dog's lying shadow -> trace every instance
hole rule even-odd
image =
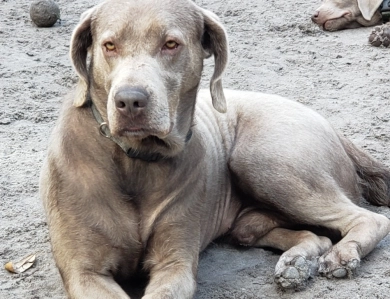
[[[147,276],[142,274],[131,280],[127,281],[118,281],[118,282],[125,292],[133,299],[141,299],[144,294],[145,290],[146,287],[149,281],[149,280]]]

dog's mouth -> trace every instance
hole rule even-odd
[[[352,13],[348,10],[335,10],[325,9],[321,9],[316,11],[314,15],[311,18],[313,23],[317,24],[321,29],[329,31],[333,31],[339,29],[339,26],[344,27],[346,21],[351,22],[353,18],[352,17]]]
[[[138,127],[128,127],[130,128],[125,128],[120,130],[118,133],[119,136],[130,137],[141,137],[147,135],[148,135],[148,131],[142,128]]]
[[[160,139],[164,139],[165,138],[171,133],[173,126],[173,124],[171,124],[168,130],[158,130],[142,126],[130,126],[124,127],[119,130],[118,131],[118,136],[131,138],[142,139],[152,137]]]

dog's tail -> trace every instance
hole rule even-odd
[[[390,206],[390,169],[359,149],[349,140],[343,136],[339,136],[345,150],[355,166],[359,179],[359,184],[364,198],[374,205],[381,206]]]

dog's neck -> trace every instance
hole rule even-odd
[[[142,152],[134,149],[130,147],[125,143],[121,140],[112,135],[109,128],[107,123],[106,123],[98,110],[90,97],[89,103],[93,114],[95,119],[99,125],[99,131],[101,135],[111,140],[119,146],[129,158],[142,160],[148,162],[157,162],[167,158],[165,156],[159,153],[154,153]],[[185,139],[185,144],[191,139],[192,135],[192,131],[190,128]]]

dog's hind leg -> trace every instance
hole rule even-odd
[[[351,203],[340,204],[338,213],[326,216],[325,214],[321,215],[318,220],[321,224],[339,230],[343,238],[319,259],[320,266],[319,271],[328,277],[340,277],[351,276],[353,272],[360,264],[360,259],[368,254],[390,231],[390,220],[386,217],[361,208]]]
[[[369,253],[390,231],[390,220],[384,216],[369,211],[357,206],[344,197],[345,200],[334,204],[336,207],[318,210],[314,208],[306,213],[306,222],[341,232],[342,239],[333,247],[329,238],[322,236],[318,236],[312,232],[304,230],[298,231],[282,228],[289,226],[263,212],[255,210],[242,214],[238,218],[231,233],[233,239],[240,244],[245,246],[270,247],[285,251],[280,258],[275,268],[275,281],[284,288],[297,288],[305,286],[307,279],[318,272],[328,277],[340,278],[351,275],[360,263],[360,259]],[[296,213],[302,214],[301,210]]]
[[[304,186],[303,182],[291,174],[289,182],[278,181],[275,176],[270,185],[266,180],[252,184],[253,194],[262,194],[259,206],[263,201],[268,205],[274,205],[274,214],[279,211],[290,219],[291,224],[303,224],[311,226],[318,226],[339,232],[342,238],[334,247],[330,247],[330,242],[311,233],[286,231],[276,228],[263,236],[259,234],[247,245],[273,247],[283,250],[287,250],[281,258],[276,268],[276,278],[283,287],[295,287],[303,284],[307,277],[301,274],[297,276],[298,267],[294,266],[297,270],[288,270],[290,262],[301,263],[300,255],[307,260],[313,257],[322,255],[319,261],[319,272],[329,277],[341,277],[350,276],[359,265],[360,259],[369,253],[390,231],[390,220],[386,217],[361,208],[354,204],[345,193],[343,189],[337,186],[331,177],[323,177],[320,181],[322,186],[320,189]],[[265,199],[264,194],[279,194],[285,196],[281,197],[270,196]],[[259,217],[258,226],[265,226],[260,222],[263,217]],[[290,279],[290,275],[299,279],[295,280]],[[291,187],[301,184],[299,189]],[[352,197],[352,192],[348,195]]]
[[[304,230],[300,231],[296,231],[280,228],[276,228],[259,240],[257,246],[266,247],[268,246],[280,249],[285,251],[281,256],[275,268],[275,280],[282,288],[297,288],[304,287],[309,278],[318,274],[318,257],[331,248],[332,244],[329,238],[323,236],[319,236],[309,231]]]
[[[317,274],[318,268],[318,257],[328,251],[332,245],[331,241],[327,237],[319,236],[309,231],[304,230],[300,231],[296,231],[278,227],[280,225],[286,225],[268,213],[256,210],[242,212],[238,218],[231,233],[233,240],[241,245],[247,246],[264,247],[272,247],[284,251],[279,260],[275,268],[275,280],[282,288],[297,288],[305,286],[308,279]]]
[[[320,259],[320,271],[327,276],[340,277],[350,275],[359,264],[361,258],[368,254],[390,231],[390,220],[386,217],[361,208],[357,204],[364,194],[370,201],[380,205],[388,205],[389,199],[388,184],[390,176],[384,166],[378,164],[336,133],[327,121],[316,113],[301,105],[278,98],[272,98],[272,102],[259,96],[256,101],[248,101],[240,106],[238,123],[235,128],[236,137],[229,161],[229,167],[239,188],[255,202],[256,208],[265,206],[276,214],[283,215],[291,225],[300,225],[317,226],[339,232],[342,238],[335,246],[322,255]],[[290,248],[289,241],[291,237],[286,232],[285,239],[274,237],[270,240],[281,240],[276,245],[286,243],[286,248]],[[306,245],[301,242],[296,245],[310,252],[310,242]]]
[[[360,196],[358,189],[342,187],[329,175],[320,175],[314,172],[310,175],[305,177],[299,173],[299,169],[291,166],[291,160],[286,160],[278,165],[284,165],[283,175],[278,175],[278,169],[273,169],[270,163],[266,169],[267,177],[253,167],[248,171],[240,171],[239,176],[245,184],[243,188],[250,191],[251,196],[259,201],[258,206],[265,205],[272,208],[274,213],[281,213],[289,220],[291,225],[305,225],[323,227],[340,233],[342,240],[331,249],[327,248],[322,252],[318,250],[315,254],[321,255],[319,272],[329,277],[344,277],[351,274],[359,265],[360,259],[369,253],[390,231],[390,220],[386,217],[361,208],[352,202],[358,202]],[[311,242],[315,237],[305,238],[306,241],[291,245],[289,240],[300,239],[292,234],[284,233],[282,237],[275,236],[273,231],[270,236],[261,238],[252,245],[257,246],[270,246],[285,250],[297,246],[304,253],[307,249],[310,254],[305,254],[311,257]],[[302,255],[288,250],[285,254],[291,257]],[[353,179],[349,178],[345,185],[352,185]],[[354,175],[354,169],[350,169],[350,176]],[[231,163],[231,168],[235,170],[235,165]],[[282,259],[278,265],[283,264]]]

